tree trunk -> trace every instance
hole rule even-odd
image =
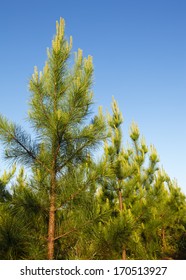
[[[120,189],[119,190],[119,208],[121,212],[123,209],[122,197],[122,193]]]
[[[124,247],[122,254],[122,260],[126,260],[126,249]]]
[[[162,234],[161,232],[162,236],[162,241],[163,253],[165,251],[167,246],[166,245],[165,231],[165,228],[162,228]]]
[[[122,193],[120,188],[118,193],[119,197],[119,210],[122,211],[123,210],[123,206],[122,199],[123,201],[122,197]],[[122,260],[126,260],[126,250],[124,246],[122,253]]]
[[[56,173],[52,174],[51,183],[50,200],[49,216],[48,229],[48,260],[50,260],[54,259],[54,247],[55,229],[55,208],[56,190],[56,179],[55,174]]]

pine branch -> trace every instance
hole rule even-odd
[[[89,185],[91,181],[93,181],[91,177],[88,181],[86,181],[80,189],[72,194],[66,199],[65,200],[61,205],[62,206],[59,206],[56,210],[56,211],[61,209],[61,207],[67,203],[72,200],[79,194]],[[95,178],[94,183],[96,180]]]
[[[92,220],[89,220],[82,225],[81,227],[77,228],[73,228],[67,232],[60,235],[54,238],[54,240],[57,240],[63,237],[68,235],[73,232],[78,232],[79,231],[89,224],[90,224],[96,221],[99,217],[100,215],[101,217],[101,213],[99,216]]]
[[[72,194],[64,201],[62,202],[64,203],[60,204],[62,205],[57,208],[56,207],[56,211],[61,209],[63,205],[67,204],[68,202],[72,200],[79,194],[80,194],[80,193],[86,186],[85,184],[81,189]]]
[[[14,158],[14,159],[19,157],[21,161],[24,161],[24,156],[26,155],[31,159],[41,165],[44,166],[47,171],[50,172],[50,170],[43,162],[39,160],[37,156],[38,148],[38,144],[36,144],[32,143],[30,135],[26,134],[21,128],[21,127],[9,122],[8,121],[7,119],[0,116],[0,137],[3,142],[4,145],[9,147],[10,145],[10,151],[6,151],[6,157],[9,158]]]
[[[73,153],[72,154],[62,165],[58,167],[57,171],[60,171],[62,169],[75,158],[77,154],[83,150],[83,149],[87,147],[89,143],[91,143],[90,139],[89,141],[88,141]]]
[[[54,240],[57,240],[66,236],[69,235],[69,234],[80,230],[82,228],[76,229],[78,228],[74,228],[69,231],[54,238]]]

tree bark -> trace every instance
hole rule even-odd
[[[122,193],[120,189],[119,190],[119,208],[121,212],[123,209],[122,197]]]
[[[119,197],[119,210],[122,211],[123,209],[123,203],[121,202],[123,202],[121,189],[120,188],[118,193]],[[124,246],[122,253],[122,260],[126,260],[126,249]]]
[[[51,182],[50,199],[49,215],[48,230],[48,260],[50,260],[54,259],[54,249],[55,231],[55,209],[56,191],[56,178],[55,173],[53,173],[51,178]]]
[[[161,232],[162,236],[162,241],[163,253],[165,251],[167,246],[166,245],[166,241],[165,232],[165,228],[162,228],[162,234]]]
[[[122,260],[126,260],[126,250],[127,249],[123,248],[122,256]]]

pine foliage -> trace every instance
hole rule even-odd
[[[53,39],[51,48],[47,50],[47,59],[42,72],[35,67],[34,72],[30,80],[29,87],[31,93],[29,105],[28,120],[34,132],[35,137],[28,133],[20,126],[0,115],[0,138],[1,144],[4,149],[4,159],[12,164],[12,168],[0,177],[0,259],[105,259],[162,259],[166,258],[185,259],[186,237],[186,198],[175,181],[171,180],[165,171],[159,165],[160,160],[156,148],[152,145],[148,146],[140,132],[138,125],[134,122],[130,125],[128,146],[123,144],[122,127],[124,120],[117,103],[113,97],[112,106],[112,114],[103,115],[101,107],[95,116],[90,120],[93,101],[92,85],[93,77],[93,64],[91,55],[84,59],[82,50],[76,51],[73,66],[71,57],[72,43],[72,36],[68,41],[65,36],[65,21],[61,19],[56,24],[56,34]],[[100,159],[96,159],[96,150],[104,144],[104,148]]]

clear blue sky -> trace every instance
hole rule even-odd
[[[148,145],[154,144],[159,154],[163,167],[172,178],[176,178],[183,191],[186,193],[186,148],[185,144],[186,132],[186,0],[180,0],[84,0],[34,0],[30,1],[24,0],[1,1],[0,8],[0,76],[1,80],[0,87],[0,112],[16,122],[26,125],[25,119],[29,101],[28,82],[35,64],[41,69],[46,59],[46,48],[51,46],[51,40],[55,32],[55,22],[62,16],[66,22],[66,37],[73,36],[73,52],[79,48],[83,49],[85,55],[92,54],[95,68],[94,79],[94,90],[96,106],[103,105],[104,109],[109,108],[113,94],[118,102],[125,119],[123,130],[124,138],[127,139],[130,124],[133,120],[137,122],[142,133],[145,137]]]

